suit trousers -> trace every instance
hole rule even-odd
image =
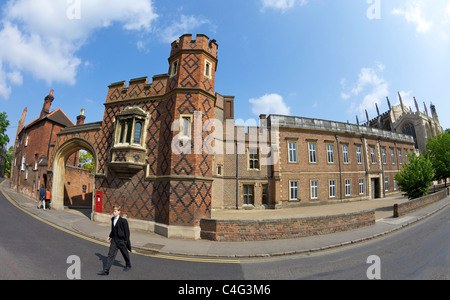
[[[111,239],[111,243],[105,268],[104,269],[105,271],[109,271],[114,261],[118,251],[119,249],[125,261],[126,265],[126,267],[131,267],[131,264],[129,254],[126,246],[126,242],[121,240],[116,240],[115,238]]]

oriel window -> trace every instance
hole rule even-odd
[[[116,134],[116,140],[115,145],[118,146],[122,145],[124,146],[128,145],[141,146],[143,147],[144,131],[147,115],[142,109],[135,107],[130,107],[121,112],[117,117]]]

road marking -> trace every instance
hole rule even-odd
[[[171,260],[184,261],[204,263],[209,263],[232,264],[238,264],[242,262],[240,260],[226,259],[202,258],[175,256],[160,254],[149,254],[134,250],[132,250],[131,253],[149,257]],[[67,229],[41,218],[26,210],[20,206],[5,193],[2,188],[0,190],[3,195],[12,205],[34,218],[40,221],[57,229],[82,239],[104,246],[109,247],[110,245],[109,243],[103,242],[86,236]],[[0,184],[0,188],[1,187],[5,181]]]

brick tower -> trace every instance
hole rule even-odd
[[[170,198],[167,204],[169,213],[169,224],[198,226],[200,218],[210,218],[211,209],[212,173],[212,149],[205,147],[205,140],[211,132],[203,131],[204,124],[214,118],[214,107],[215,103],[214,86],[215,73],[217,64],[217,52],[218,46],[215,41],[204,35],[198,35],[194,40],[190,34],[181,36],[178,40],[172,43],[169,61],[169,73],[168,88],[173,94],[172,98],[174,105],[172,129],[173,134],[171,146],[170,191]]]

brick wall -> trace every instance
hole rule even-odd
[[[394,217],[397,218],[402,216],[406,214],[424,207],[434,203],[443,199],[447,197],[449,193],[449,189],[445,189],[445,190],[429,195],[416,199],[411,200],[403,203],[394,205]]]
[[[218,241],[250,241],[293,238],[327,234],[350,230],[375,224],[375,210],[374,210],[332,216],[291,219],[265,220],[223,220],[201,219],[200,223],[201,229],[201,238],[204,239]]]
[[[71,206],[81,206],[92,207],[92,198],[94,179],[94,175],[85,169],[69,166],[66,168],[65,183],[65,190],[64,205]],[[85,189],[82,187],[85,186]]]

